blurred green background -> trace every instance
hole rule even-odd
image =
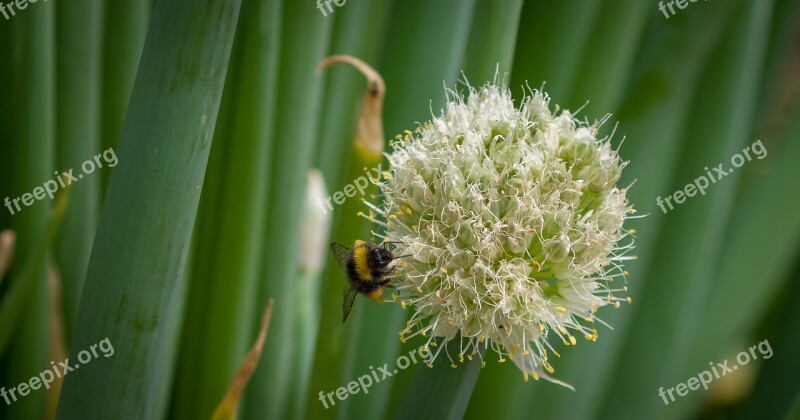
[[[239,419],[406,418],[681,419],[800,418],[800,263],[800,12],[798,0],[737,0],[689,3],[661,11],[656,0],[342,0],[329,2],[266,0],[54,0],[26,3],[0,15],[0,199],[20,197],[57,176],[110,149],[120,161],[112,167],[107,162],[69,187],[65,210],[47,196],[12,214],[11,207],[0,208],[0,229],[16,233],[13,262],[0,283],[0,387],[11,388],[108,337],[115,355],[96,358],[49,390],[34,391],[9,405],[0,399],[0,418],[35,419],[57,418],[210,418],[257,334],[262,310],[271,297],[275,305],[263,354],[239,409]],[[525,382],[513,363],[500,364],[490,351],[485,369],[428,370],[418,363],[326,409],[317,394],[331,392],[414,349],[422,342],[401,343],[397,333],[410,313],[394,304],[378,305],[359,297],[346,324],[340,322],[344,276],[328,254],[327,243],[368,239],[378,227],[355,215],[367,207],[354,197],[325,215],[314,199],[339,191],[378,163],[353,149],[356,125],[367,85],[364,76],[344,65],[316,72],[317,63],[331,54],[350,54],[374,66],[385,80],[384,126],[386,141],[439,113],[446,100],[444,89],[466,79],[475,86],[491,81],[498,70],[519,97],[525,85],[544,88],[554,103],[589,122],[613,115],[603,129],[628,163],[621,182],[641,217],[626,226],[637,230],[637,259],[626,266],[632,305],[602,309],[598,315],[613,327],[600,329],[599,340],[559,349],[555,376],[575,386],[575,392],[544,382]],[[767,339],[775,356],[759,359],[666,406],[659,393]],[[767,151],[665,215],[655,203],[733,156],[760,139]],[[415,403],[430,395],[438,397],[434,410]],[[374,189],[365,199],[377,203]]]

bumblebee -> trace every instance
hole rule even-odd
[[[396,257],[386,248],[386,244],[391,242],[385,242],[382,246],[360,240],[355,240],[352,250],[341,244],[334,242],[330,245],[332,251],[339,264],[345,272],[348,280],[343,292],[343,323],[349,315],[357,293],[365,294],[370,300],[377,301],[381,299],[385,287],[394,288],[390,283],[392,279],[388,277],[394,272],[395,266],[392,262],[405,256]]]

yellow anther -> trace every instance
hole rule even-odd
[[[507,360],[501,357],[502,358],[498,359],[498,360],[499,363],[503,363]]]
[[[554,368],[548,363],[545,363],[544,366],[545,370],[549,373],[553,373],[554,372]]]
[[[632,303],[632,299],[631,297],[627,297],[627,300],[630,305]]]
[[[528,382],[529,377],[527,372],[523,372],[523,374],[524,382]]]
[[[573,336],[569,336],[569,340],[572,345],[576,345],[576,338]]]
[[[484,368],[486,366],[486,362],[484,361],[482,361],[481,366],[481,368]]]
[[[565,314],[566,310],[564,307],[560,306],[556,306],[556,311],[563,314],[564,312]]]

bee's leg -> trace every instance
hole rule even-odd
[[[387,278],[389,279],[385,279],[380,282],[376,283],[380,286],[382,286],[388,288],[396,288],[395,286],[390,283],[393,279],[394,278]]]
[[[384,241],[382,244],[384,250],[388,249],[386,247],[387,244],[400,244],[404,243],[401,241]]]

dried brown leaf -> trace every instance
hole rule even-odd
[[[274,300],[270,299],[263,314],[260,332],[258,337],[234,376],[223,399],[217,407],[212,416],[212,420],[229,420],[236,419],[240,399],[245,388],[252,376],[257,366],[260,359],[267,333],[272,311],[273,301]]]

